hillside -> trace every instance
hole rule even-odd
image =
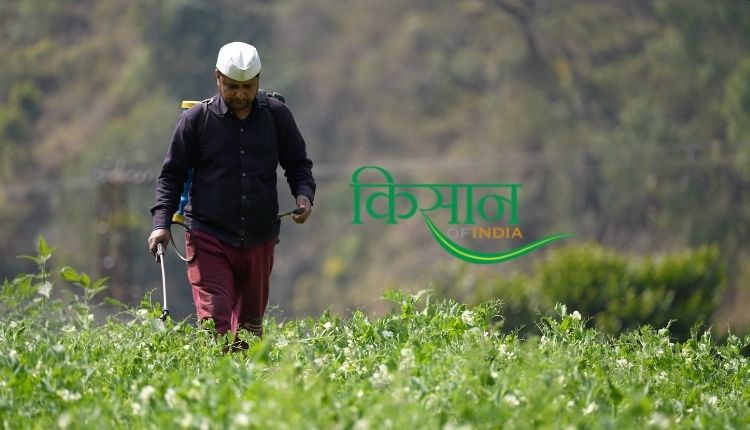
[[[746,2],[658,1],[577,1],[465,0],[454,2],[358,2],[346,8],[324,0],[267,2],[189,0],[152,2],[146,0],[62,3],[49,0],[9,0],[0,6],[0,151],[0,279],[29,269],[18,259],[39,233],[64,246],[56,257],[60,263],[84,267],[112,279],[112,295],[133,304],[159,283],[159,274],[145,250],[154,177],[163,157],[182,99],[200,99],[214,93],[212,70],[219,45],[237,39],[256,44],[263,60],[262,86],[284,93],[307,142],[320,188],[313,217],[304,227],[285,225],[274,275],[274,300],[285,316],[316,315],[332,306],[336,314],[359,308],[385,312],[383,303],[373,299],[389,287],[415,291],[428,285],[436,269],[459,265],[433,242],[422,223],[387,226],[374,221],[352,227],[352,197],[348,185],[352,171],[363,164],[381,164],[404,182],[522,182],[521,225],[529,238],[555,231],[574,233],[576,240],[635,253],[659,253],[716,243],[729,268],[729,287],[717,325],[748,326],[748,316],[732,306],[743,302],[750,277],[750,256],[744,244],[750,239],[750,145],[746,145],[750,130],[750,20]],[[530,268],[537,254],[509,264],[465,269],[473,276],[503,276]],[[175,287],[184,285],[181,266],[173,260],[168,272]],[[191,311],[188,294],[175,301],[184,315]],[[458,299],[474,300],[471,290]]]

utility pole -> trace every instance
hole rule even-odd
[[[128,209],[128,200],[127,179],[122,165],[116,165],[111,169],[100,174],[97,182],[96,227],[97,244],[96,248],[98,277],[108,277],[109,292],[111,296],[125,303],[130,303],[134,298],[131,290],[132,280],[132,260],[129,250],[129,242],[132,235],[130,217]]]

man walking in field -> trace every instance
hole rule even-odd
[[[184,112],[179,118],[157,182],[155,204],[152,208],[153,230],[148,240],[150,252],[155,255],[159,242],[166,246],[171,239],[169,227],[191,168],[193,172],[189,203],[185,209],[186,222],[191,230],[186,237],[188,255],[195,255],[187,269],[199,322],[212,319],[219,334],[243,328],[262,337],[262,321],[268,301],[269,283],[280,227],[278,197],[276,189],[276,168],[282,165],[297,207],[305,211],[293,217],[296,223],[303,223],[310,217],[315,190],[311,161],[307,156],[305,142],[288,107],[283,103],[258,91],[261,65],[257,49],[243,42],[233,42],[222,47],[219,52],[215,72],[218,92],[205,107],[199,104]]]

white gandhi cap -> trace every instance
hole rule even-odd
[[[257,50],[254,46],[241,42],[232,42],[223,46],[219,52],[216,65],[216,69],[225,76],[237,81],[246,81],[251,79],[257,75],[261,69],[261,64]]]

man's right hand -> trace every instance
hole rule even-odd
[[[152,231],[152,232],[148,239],[149,250],[152,255],[155,255],[157,251],[157,246],[160,242],[166,248],[171,239],[171,234],[169,229],[164,228],[160,228]]]

